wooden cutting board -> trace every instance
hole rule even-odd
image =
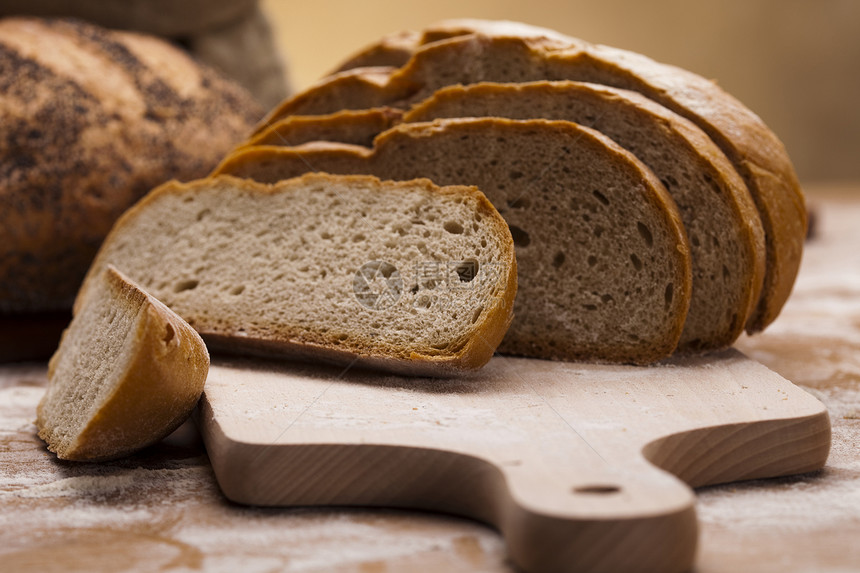
[[[473,377],[448,380],[414,379],[304,364],[234,360],[213,362],[197,418],[219,483],[227,498],[242,504],[281,506],[382,506],[448,512],[473,518],[496,527],[505,539],[511,559],[525,571],[686,571],[694,561],[697,537],[694,486],[806,472],[822,468],[830,447],[830,420],[822,403],[781,377],[733,349],[711,357],[678,360],[656,367],[601,366],[498,357]]]

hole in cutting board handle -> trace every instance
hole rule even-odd
[[[574,487],[571,491],[575,494],[596,495],[607,495],[621,493],[621,488],[620,486],[604,484],[599,484],[597,485],[590,485]]]

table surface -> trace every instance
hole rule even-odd
[[[451,516],[392,510],[303,508],[299,509],[255,508],[232,504],[221,495],[195,427],[187,424],[164,442],[127,459],[107,464],[81,464],[58,461],[36,437],[33,419],[47,380],[44,363],[0,365],[0,569],[11,571],[163,571],[341,571],[367,573],[406,571],[513,571],[498,533],[481,524]],[[823,471],[791,477],[738,483],[699,489],[697,509],[702,531],[695,572],[860,571],[860,389],[860,185],[809,189],[808,204],[816,222],[793,294],[779,319],[764,333],[738,340],[737,347],[819,398],[828,406],[833,426],[833,448]]]

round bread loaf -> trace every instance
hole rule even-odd
[[[75,21],[13,18],[0,20],[0,317],[13,313],[69,309],[81,281],[100,244],[117,217],[146,192],[168,179],[190,180],[204,175],[240,140],[249,133],[262,111],[247,92],[190,59],[184,52],[161,40],[135,33],[115,32]]]

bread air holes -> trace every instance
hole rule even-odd
[[[667,310],[670,308],[674,297],[674,284],[670,282],[666,287],[664,296],[665,300],[665,306]]]
[[[196,279],[187,279],[179,282],[174,286],[174,293],[180,293],[196,289],[200,282]]]
[[[477,323],[484,309],[484,307],[482,306],[478,306],[480,307],[476,308],[472,315],[471,322],[473,324]]]
[[[463,227],[458,221],[448,221],[444,223],[443,227],[445,231],[451,234],[461,234],[465,231]]]
[[[637,229],[640,235],[648,247],[653,247],[653,236],[649,228],[645,224],[641,222],[637,222]]]
[[[564,264],[566,257],[563,252],[557,252],[554,257],[551,265],[555,268],[560,268]],[[593,266],[589,260],[589,266]],[[594,257],[589,257],[590,260]],[[596,263],[596,258],[595,261]]]
[[[477,260],[471,259],[469,260],[459,262],[455,267],[456,272],[461,283],[462,282],[471,282],[477,275],[479,268],[479,264]]]
[[[597,190],[593,190],[593,195],[597,198],[599,202],[605,206],[608,206],[610,203],[609,199],[603,194],[599,191]]]
[[[530,237],[528,233],[524,230],[518,227],[513,225],[509,225],[509,229],[514,243],[516,247],[527,247],[530,243]]]
[[[414,305],[415,309],[422,309],[427,310],[431,307],[435,297],[432,296],[426,293],[425,293],[415,298]]]

